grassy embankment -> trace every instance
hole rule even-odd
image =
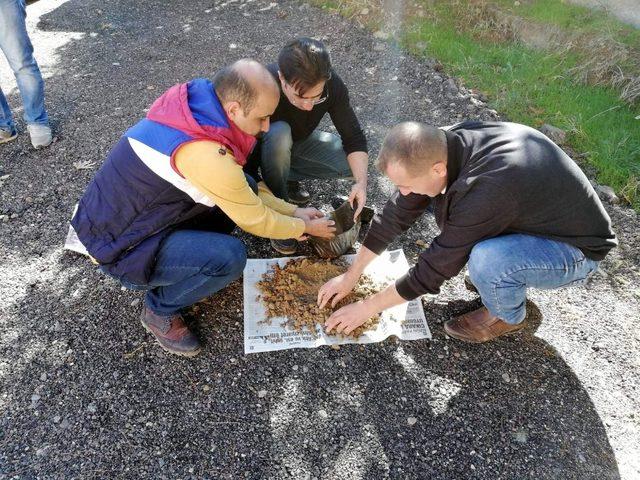
[[[420,0],[416,2],[383,3],[378,0],[312,0],[316,4],[365,24],[370,29],[390,33],[390,39],[413,54],[438,59],[447,73],[461,79],[467,88],[482,92],[492,107],[510,120],[534,126],[550,123],[567,131],[567,142],[579,155],[580,159],[595,167],[598,182],[612,186],[621,197],[640,211],[640,31],[621,23],[604,13],[564,3],[559,0],[543,0],[514,2],[509,0]]]

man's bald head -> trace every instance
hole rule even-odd
[[[267,69],[257,61],[250,59],[241,59],[217,72],[213,79],[213,84],[221,103],[237,102],[247,116],[260,100],[260,95],[265,95],[271,100],[279,97],[279,90],[276,81]]]
[[[438,162],[447,162],[447,144],[446,137],[443,131],[436,127],[417,122],[403,122],[392,128],[385,138],[376,163],[378,169],[382,172],[386,172],[390,164],[396,163],[402,166],[407,172],[417,175],[424,174],[428,168]]]

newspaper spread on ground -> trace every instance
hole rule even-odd
[[[79,253],[83,255],[89,256],[88,252],[84,246],[80,241],[75,230],[70,224],[65,241],[64,248],[65,249]],[[73,210],[72,219],[75,214],[77,210],[78,206],[76,203]]]
[[[283,268],[289,259],[301,257],[284,257],[271,259],[248,259],[244,272],[243,292],[244,298],[244,343],[245,354],[297,348],[313,348],[323,345],[331,345],[352,343],[361,344],[379,342],[394,334],[402,340],[413,340],[431,338],[431,334],[419,299],[396,306],[383,312],[378,325],[375,330],[365,332],[358,339],[337,337],[326,335],[322,327],[317,324],[315,334],[305,330],[298,332],[287,326],[283,326],[287,319],[283,317],[271,319],[268,323],[265,307],[259,296],[257,282],[277,263]],[[389,283],[403,275],[408,270],[408,263],[402,250],[386,251],[367,267],[364,272],[377,279],[384,279]],[[351,263],[356,255],[346,255],[341,258]]]

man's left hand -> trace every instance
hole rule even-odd
[[[350,193],[349,198],[349,202],[353,208],[355,199],[357,207],[353,217],[354,221],[355,221],[359,214],[360,214],[366,203],[367,196],[366,189],[367,187],[366,182],[356,182],[353,186]]]
[[[336,333],[341,333],[347,335],[351,333],[355,329],[363,324],[377,312],[372,312],[370,308],[365,301],[361,301],[344,306],[334,313],[325,321],[326,332],[330,333],[334,328]]]

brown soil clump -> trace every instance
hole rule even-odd
[[[348,265],[339,260],[326,260],[302,258],[290,260],[283,268],[276,264],[271,271],[266,273],[258,284],[262,300],[266,308],[268,321],[276,317],[286,317],[288,322],[284,323],[297,331],[306,329],[315,335],[317,323],[324,328],[324,323],[334,311],[345,305],[361,300],[379,291],[380,287],[370,277],[363,275],[353,291],[338,303],[333,310],[329,305],[322,309],[317,306],[317,299],[318,291],[325,282],[347,270]],[[375,329],[379,321],[378,314],[354,330],[348,337],[357,338],[365,331]]]

